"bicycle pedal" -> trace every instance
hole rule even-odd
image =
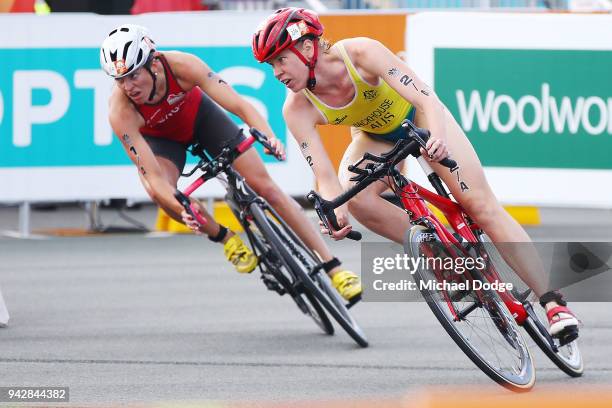
[[[560,333],[556,336],[555,336],[559,341],[559,346],[562,347],[576,340],[579,336],[579,331],[577,326],[568,326]]]
[[[350,301],[346,304],[346,308],[349,309],[360,301],[362,300],[362,295],[361,293],[350,299]]]
[[[275,278],[270,276],[266,276],[267,274],[263,272],[260,276],[264,284],[267,288],[269,290],[277,292],[277,293],[282,296],[287,292],[281,286]]]

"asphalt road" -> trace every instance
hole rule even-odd
[[[68,386],[72,405],[159,404],[163,402],[210,401],[241,401],[348,400],[409,397],[426,386],[490,386],[492,382],[467,359],[441,328],[426,305],[417,303],[361,303],[353,309],[372,346],[362,350],[339,328],[334,336],[327,336],[297,310],[291,300],[266,290],[256,273],[246,276],[236,274],[225,260],[220,247],[196,236],[153,237],[136,234],[37,240],[0,238],[0,285],[11,315],[9,327],[0,330],[0,386]],[[572,306],[584,323],[580,343],[587,366],[584,377],[572,380],[555,367],[533,346],[538,376],[535,392],[553,385],[571,393],[572,387],[612,383],[612,320],[609,303],[577,303]],[[542,240],[612,240],[612,231],[606,226],[559,228],[549,226],[528,230],[533,237]],[[352,242],[332,243],[334,253],[355,271],[360,269],[360,246]],[[503,399],[511,393],[492,385]]]

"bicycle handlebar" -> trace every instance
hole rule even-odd
[[[266,135],[251,127],[249,130],[250,135],[233,149],[226,147],[217,156],[212,159],[207,158],[199,145],[194,145],[191,149],[192,154],[201,157],[201,160],[196,164],[192,170],[187,173],[182,173],[181,176],[189,177],[195,173],[198,169],[204,171],[202,172],[210,171],[211,164],[218,165],[220,162],[223,166],[232,162],[241,154],[243,153],[257,141],[270,151],[274,151],[273,147],[270,144]],[[284,160],[282,156],[274,153],[274,157],[280,161]],[[223,168],[219,168],[212,177],[214,177],[218,172],[223,170]]]
[[[187,212],[202,225],[208,223],[195,208],[188,197],[192,192],[206,181],[216,176],[223,171],[241,154],[247,150],[257,141],[270,151],[275,152],[265,135],[254,128],[249,128],[250,135],[233,149],[226,147],[222,149],[221,153],[214,158],[210,160],[205,157],[199,147],[193,148],[192,153],[201,157],[201,159],[191,171],[180,175],[185,176],[192,176],[198,169],[203,172],[202,176],[186,189],[184,194],[176,188],[174,196]],[[282,156],[274,153],[274,157],[279,161],[283,161]]]
[[[358,162],[348,167],[349,171],[358,174],[350,180],[357,181],[354,186],[331,201],[325,200],[313,190],[307,195],[307,199],[313,204],[320,219],[331,233],[330,225],[336,230],[340,229],[335,216],[334,209],[344,204],[371,184],[387,174],[389,170],[410,155],[418,158],[421,154],[420,148],[425,148],[430,135],[429,130],[416,127],[412,122],[406,119],[400,124],[408,132],[407,139],[400,139],[391,150],[378,156],[366,152]],[[457,162],[449,158],[441,159],[440,164],[452,170],[457,168]],[[360,240],[362,235],[358,231],[352,230],[346,237],[355,240]],[[364,169],[357,167],[365,160],[372,161]]]

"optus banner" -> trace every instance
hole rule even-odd
[[[469,137],[485,166],[595,169],[612,169],[612,74],[612,51],[485,49],[459,49],[437,48],[435,52],[435,81],[438,94],[452,112]]]
[[[4,96],[4,106],[0,106],[0,152],[0,167],[118,165],[131,163],[121,146],[119,139],[113,136],[108,120],[108,99],[112,90],[113,80],[107,77],[99,67],[99,48],[90,48],[14,49],[0,49],[0,60],[5,62],[3,68],[7,75],[0,76],[0,94]],[[268,118],[277,136],[286,143],[285,127],[280,114],[285,91],[266,65],[258,64],[252,57],[250,47],[172,47],[200,57]],[[266,156],[264,160],[273,161],[272,157]]]
[[[293,195],[303,195],[312,187],[307,183],[296,183],[295,180],[307,180],[311,172],[295,143],[289,143],[281,112],[287,89],[276,80],[269,64],[260,64],[253,58],[250,46],[252,32],[266,13],[169,13],[153,13],[140,16],[102,16],[91,14],[60,14],[41,17],[34,15],[0,15],[0,30],[8,35],[0,36],[0,59],[3,63],[0,78],[0,201],[87,200],[118,197],[149,199],[138,179],[137,171],[113,134],[108,121],[108,101],[114,81],[105,75],[99,66],[99,46],[110,30],[120,24],[133,23],[147,27],[159,50],[178,50],[192,53],[201,58],[269,121],[277,137],[287,145],[287,161],[279,162],[268,156],[262,156],[271,175],[285,191]],[[197,192],[203,196],[221,196],[225,192],[219,183],[211,183]]]

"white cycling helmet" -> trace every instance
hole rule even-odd
[[[108,75],[114,78],[120,78],[130,74],[147,63],[151,54],[155,51],[153,42],[148,35],[148,30],[144,27],[132,24],[124,24],[111,31],[103,43],[100,52],[100,62],[103,69]]]

